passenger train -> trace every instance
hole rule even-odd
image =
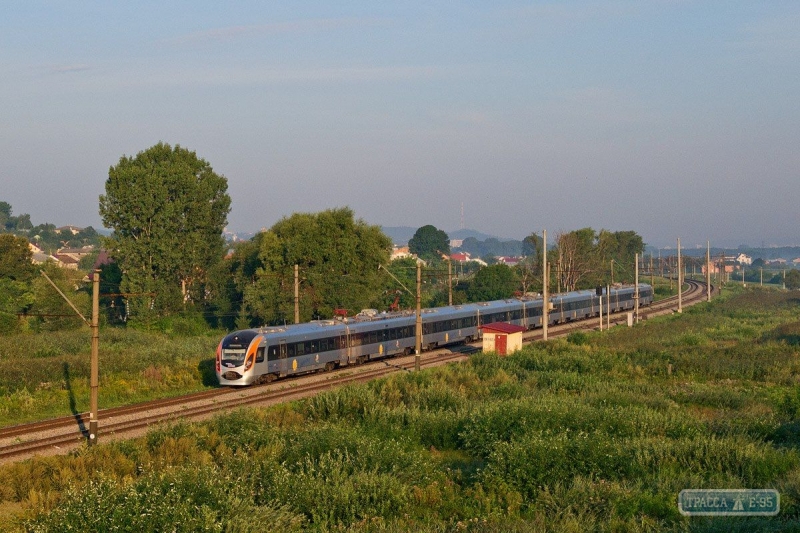
[[[216,374],[221,385],[241,386],[272,381],[280,377],[362,363],[375,358],[414,353],[416,344],[415,329],[416,315],[414,311],[388,313],[366,310],[354,317],[334,320],[317,320],[308,323],[234,331],[223,338],[216,351]],[[429,350],[438,346],[473,341],[481,337],[481,325],[497,322],[505,322],[531,329],[542,326],[543,300],[540,296],[422,309],[422,350]],[[600,298],[596,291],[584,290],[553,295],[549,299],[551,304],[548,319],[550,325],[600,315]],[[610,309],[615,312],[634,308],[635,286],[611,287],[610,294]],[[639,284],[639,306],[652,304],[653,288],[646,284]],[[609,308],[605,289],[603,289],[603,313]]]

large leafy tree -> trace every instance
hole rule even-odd
[[[31,260],[32,255],[26,239],[9,234],[0,234],[0,334],[10,333],[16,330],[18,326],[17,314],[27,311],[34,302],[34,296],[32,291],[31,282],[34,272]]]
[[[211,274],[211,282],[208,287],[210,306],[210,316],[214,317],[215,321],[213,325],[230,329],[236,328],[241,329],[257,325],[253,318],[248,313],[244,303],[244,291],[257,280],[257,271],[263,266],[259,258],[259,252],[261,248],[261,241],[269,232],[258,233],[252,240],[238,242],[233,245],[233,252],[226,259],[215,266]]]
[[[786,288],[791,290],[795,290],[800,289],[800,271],[793,269],[786,273],[785,278]]]
[[[556,238],[557,248],[557,261],[556,268],[551,267],[551,271],[556,274],[560,286],[569,291],[575,290],[584,280],[588,280],[592,274],[596,273],[599,266],[598,255],[596,247],[596,232],[591,228],[584,228],[570,232],[558,234]]]
[[[511,297],[519,287],[519,279],[515,271],[505,264],[497,264],[482,268],[477,273],[467,289],[467,295],[470,301],[474,302],[479,301],[488,301],[507,298]]]
[[[32,255],[27,239],[10,234],[0,234],[0,278],[6,278],[18,281],[29,281],[34,274],[35,270],[31,261]]]
[[[633,231],[624,231],[612,232],[605,230],[601,230],[597,238],[598,259],[602,264],[601,270],[608,270],[610,275],[612,259],[615,271],[615,281],[625,281],[634,282],[635,257],[637,253],[641,262],[644,249],[644,243],[642,237]]]
[[[4,229],[7,222],[11,217],[12,213],[12,207],[9,203],[4,201],[0,201],[0,232]]]
[[[261,266],[256,272],[255,281],[244,289],[244,299],[247,310],[263,324],[292,323],[294,315],[294,265],[298,265],[300,276],[300,319],[304,321],[314,318],[331,318],[336,308],[344,308],[352,312],[378,305],[383,295],[384,274],[377,267],[388,262],[392,241],[376,226],[371,226],[360,220],[355,220],[350,208],[338,208],[315,214],[296,214],[281,220],[260,237],[258,256]]]
[[[572,290],[606,284],[610,281],[612,264],[615,272],[614,281],[634,282],[634,255],[643,253],[644,245],[642,238],[633,231],[611,232],[603,229],[598,233],[590,227],[574,231],[557,235],[556,265],[551,264],[551,271],[557,276],[558,286],[566,290]]]
[[[409,251],[421,258],[428,261],[433,260],[440,260],[443,255],[450,255],[449,237],[445,231],[436,228],[434,225],[426,225],[418,229],[409,241]]]
[[[110,168],[106,186],[106,194],[100,196],[100,212],[104,225],[114,231],[106,245],[123,272],[122,291],[144,296],[131,299],[133,317],[147,309],[166,312],[178,309],[187,301],[201,303],[205,301],[209,269],[224,256],[225,244],[222,235],[230,208],[226,178],[215,173],[209,163],[185,148],[159,143],[133,157],[122,157],[117,165]]]

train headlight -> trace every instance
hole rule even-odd
[[[245,372],[251,369],[253,365],[254,361],[254,359],[255,358],[251,357],[247,359],[245,366]]]

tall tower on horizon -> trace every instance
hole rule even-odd
[[[464,205],[462,200],[461,205],[461,217],[460,228],[462,231],[465,227],[464,222]]]

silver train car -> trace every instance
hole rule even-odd
[[[319,320],[301,324],[242,330],[230,333],[221,340],[216,351],[216,373],[221,386],[240,386],[268,382],[281,377],[363,363],[371,359],[413,353],[416,345],[415,330],[415,312],[382,313],[372,310],[343,320]],[[506,322],[530,329],[542,327],[543,298],[524,297],[520,298],[425,309],[422,313],[422,351],[445,345],[473,341],[481,338],[480,326],[494,322]],[[576,291],[551,295],[548,321],[550,325],[597,316],[600,312],[600,298],[595,291]],[[634,309],[635,286],[611,287],[609,304],[603,288],[603,313],[610,307],[612,312]],[[653,302],[653,288],[647,284],[639,284],[639,306],[646,306]]]

